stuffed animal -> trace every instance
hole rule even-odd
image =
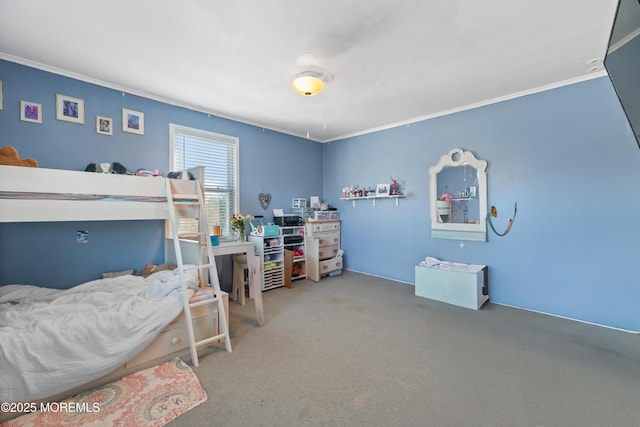
[[[0,149],[0,165],[11,165],[16,166],[35,167],[39,167],[37,160],[32,158],[22,159],[21,160],[16,149],[12,146],[5,146]]]
[[[121,163],[117,162],[110,163],[100,163],[98,164],[94,163],[90,163],[84,170],[88,172],[93,172],[109,174],[127,174],[127,170]]]
[[[141,274],[145,278],[156,272],[167,270],[173,270],[177,267],[176,266],[175,264],[170,264],[167,263],[158,265],[150,264],[146,264]]]
[[[159,176],[159,173],[157,169],[153,170],[153,171],[145,169],[137,169],[133,174],[137,176],[154,177]]]
[[[185,170],[186,171],[174,171],[170,172],[167,174],[167,178],[177,179],[188,180],[195,180],[195,179],[194,175],[190,172]]]

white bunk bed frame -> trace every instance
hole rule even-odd
[[[166,178],[94,173],[87,172],[2,165],[0,169],[0,222],[30,222],[140,220],[169,219],[169,209],[166,200]],[[193,185],[193,181],[184,181],[186,186]],[[74,201],[70,210],[70,199]],[[188,186],[184,192],[190,191]],[[22,194],[27,198],[20,198]]]
[[[199,181],[189,180],[171,180],[171,186],[167,185],[167,178],[93,173],[88,172],[0,165],[0,223],[25,222],[152,220],[156,219],[167,220],[171,218],[171,197],[166,196],[171,187],[176,193],[193,194],[199,190]],[[56,401],[122,377],[128,374],[179,356],[189,358],[189,340],[184,309],[182,314],[163,330],[157,338],[138,355],[110,374],[84,385],[40,401]],[[225,320],[219,317],[216,304],[210,304],[191,309],[191,315],[196,336],[205,337],[214,335],[219,331],[222,321],[228,325],[228,295],[221,291],[224,306]],[[189,171],[198,179],[203,177],[203,167],[198,167]],[[202,259],[190,259],[187,250],[184,264],[201,264]],[[211,351],[212,347],[198,349],[197,353],[201,355]],[[0,414],[0,423],[8,414]],[[165,257],[169,245],[165,244]]]

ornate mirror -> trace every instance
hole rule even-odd
[[[442,156],[436,165],[429,168],[430,184],[430,210],[432,237],[437,238],[461,240],[486,241],[487,190],[486,185],[486,172],[487,162],[476,158],[472,152],[454,148],[446,155]]]

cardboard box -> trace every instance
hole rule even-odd
[[[293,258],[293,251],[285,248],[284,253],[284,286],[288,288],[292,288],[292,280]]]

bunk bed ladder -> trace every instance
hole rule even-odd
[[[199,182],[195,182],[196,190],[192,193],[178,193],[172,183],[173,179],[167,179],[167,201],[169,205],[169,214],[177,267],[181,279],[183,304],[192,361],[195,367],[199,365],[197,349],[206,346],[224,339],[226,351],[231,352],[232,350],[224,303],[221,293],[220,285],[206,218],[205,206],[202,189]],[[198,265],[200,281],[199,288],[213,288],[214,298],[206,299],[193,303],[189,301],[185,277],[185,266],[183,260],[180,238],[194,238],[198,239],[200,251]],[[203,305],[216,303],[218,312],[218,334],[196,341],[193,323],[192,309]],[[197,219],[198,232],[180,233],[179,222],[183,218],[190,218]]]

